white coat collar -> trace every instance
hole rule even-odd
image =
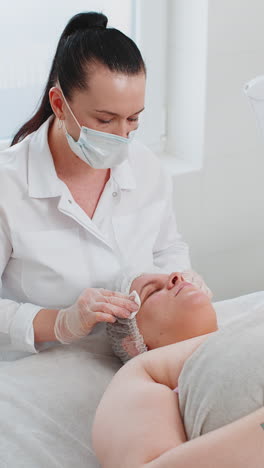
[[[49,126],[54,116],[50,116],[32,136],[29,143],[28,166],[28,178],[29,196],[37,198],[46,198],[60,196],[62,193],[62,185],[60,180],[57,175],[48,143],[48,138],[47,138]]]
[[[48,143],[48,130],[53,117],[54,116],[50,116],[33,135],[29,143],[28,168],[28,178],[29,196],[37,198],[45,198],[61,196],[63,190],[63,182],[58,178]],[[124,161],[121,165],[116,167],[111,170],[111,175],[122,190],[132,190],[136,188],[136,181],[129,161]]]

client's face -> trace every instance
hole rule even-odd
[[[131,286],[131,291],[136,290],[140,296],[141,302],[141,307],[136,317],[138,328],[144,338],[145,344],[151,349],[171,344],[197,336],[212,332],[217,330],[217,323],[215,311],[208,296],[194,285],[185,281],[180,273],[171,273],[170,275],[162,274],[147,274],[135,279]]]

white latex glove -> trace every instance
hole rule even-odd
[[[100,288],[89,288],[84,290],[75,303],[71,306],[67,308],[59,310],[54,327],[54,332],[58,341],[64,344],[68,344],[89,334],[95,325],[99,322],[115,322],[117,317],[124,318],[128,318],[132,312],[138,311],[138,306],[134,301],[133,297],[130,298],[120,293],[107,290]]]
[[[193,284],[203,291],[211,300],[213,296],[213,295],[211,290],[208,287],[203,279],[199,274],[192,270],[188,270],[181,272],[182,275],[185,280]]]

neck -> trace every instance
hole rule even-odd
[[[58,177],[64,180],[70,179],[73,180],[75,179],[79,181],[89,178],[96,179],[108,178],[110,174],[110,169],[94,169],[72,152],[68,144],[63,128],[59,128],[57,118],[55,118],[50,126],[48,134],[48,142]]]

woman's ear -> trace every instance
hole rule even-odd
[[[63,120],[64,120],[64,109],[63,111],[64,104],[61,92],[57,87],[52,87],[49,91],[49,96],[50,104],[54,113],[58,119]]]

